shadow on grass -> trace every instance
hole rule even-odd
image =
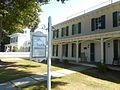
[[[109,70],[109,69],[105,71],[107,72],[101,73],[103,72],[99,72],[97,68],[92,68],[82,71],[80,71],[80,73],[84,73],[83,74],[91,76],[97,78],[108,81],[120,84],[120,72],[119,71]]]
[[[28,68],[32,68],[41,67],[38,65],[39,66],[33,65],[24,65],[24,62],[23,65],[15,65],[16,62],[12,62],[8,61],[10,62],[6,61],[8,62],[2,61],[0,63],[0,83],[2,83],[12,80],[17,79],[28,76],[33,75],[35,75],[31,73],[33,72],[27,71]],[[20,66],[20,70],[19,68]],[[23,69],[25,70],[22,70]]]
[[[111,70],[107,69],[104,73],[100,72],[99,71],[97,68],[89,68],[91,69],[84,70],[82,71],[78,69],[79,70],[75,70],[74,71],[84,74],[90,76],[100,79],[112,82],[116,83],[120,83],[120,72],[118,71]],[[73,70],[72,68],[73,67],[77,67],[75,66],[80,67],[81,67],[81,65],[77,65],[73,64],[70,63],[66,64],[60,62],[58,63],[57,61],[57,63],[53,61],[52,62],[52,66],[60,67],[66,69]],[[85,67],[87,67],[86,65]],[[82,67],[83,69],[83,66]]]
[[[47,90],[47,81],[44,81],[36,84],[34,84],[30,86],[25,87],[25,88],[29,88],[29,90]],[[61,81],[53,81],[51,82],[52,86],[52,89],[60,90],[61,89],[57,86],[65,86],[67,83],[68,85],[68,83]],[[24,88],[22,89],[24,90]]]

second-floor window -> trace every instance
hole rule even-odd
[[[105,15],[101,15],[103,16],[96,18],[92,18],[91,21],[91,31],[94,31],[100,29],[105,29]]]
[[[53,39],[60,37],[59,36],[59,29],[55,30],[53,32]]]
[[[67,27],[63,27],[61,31],[61,37],[68,36],[69,34],[69,26],[65,26]]]
[[[10,39],[10,43],[13,43],[18,42],[18,37],[11,37]]]
[[[81,33],[81,22],[77,23],[79,24],[73,24],[72,27],[72,35],[79,34]]]
[[[120,10],[119,12],[117,11],[115,12],[113,12],[113,27],[115,27],[120,26]]]

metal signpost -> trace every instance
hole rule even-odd
[[[51,21],[51,16],[49,16],[48,21],[48,56],[47,65],[48,63],[47,70],[47,77],[48,75],[47,80],[47,86],[48,90],[51,90],[51,24],[52,26]]]

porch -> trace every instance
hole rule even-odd
[[[118,58],[120,54],[120,31],[116,31],[114,32],[110,32],[98,34],[82,36],[78,36],[66,38],[62,39],[64,38],[53,40],[52,41],[52,45],[56,46],[56,48],[54,48],[53,52],[54,56],[53,54],[52,58],[57,58],[61,60],[61,61],[64,60],[74,61],[78,63],[79,62],[83,61],[84,63],[84,61],[91,62],[99,62],[107,64],[112,64],[116,65],[117,64],[119,65],[120,63],[118,62],[120,59],[115,60],[114,58]]]

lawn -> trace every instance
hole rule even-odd
[[[10,80],[18,79],[19,78],[28,76],[36,74],[42,74],[46,72],[47,72],[47,65],[43,63],[40,63],[28,60],[7,60],[3,61],[3,59],[1,63],[0,61],[0,83],[6,82]],[[54,64],[53,62],[52,71],[53,71],[62,69],[66,67],[68,66],[65,66],[62,64]],[[73,66],[74,65],[69,65],[68,68]]]
[[[65,76],[60,78],[52,79],[52,90],[120,90],[120,72],[108,70],[108,71],[105,72],[107,73],[103,73],[97,72],[99,71],[95,68],[92,68],[81,72],[79,72]],[[22,89],[23,90],[47,90],[46,85],[46,81],[43,82],[41,82],[33,85]]]

